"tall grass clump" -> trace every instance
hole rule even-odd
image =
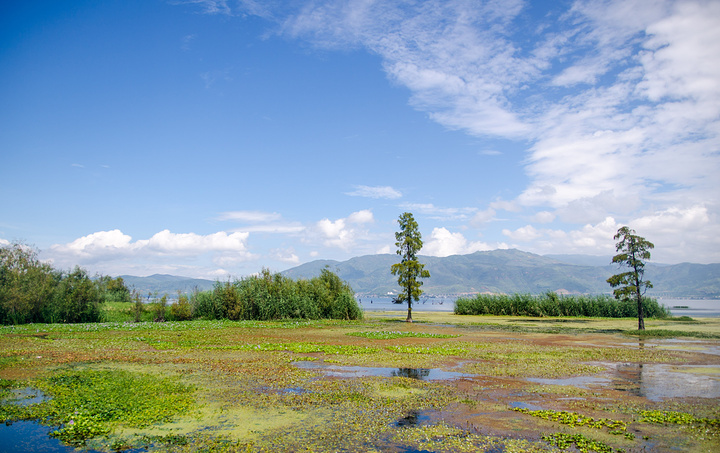
[[[362,311],[356,301],[352,288],[331,271],[323,269],[320,276],[307,280],[294,280],[277,273],[273,274],[264,268],[259,275],[247,277],[233,281],[217,282],[211,291],[195,292],[190,299],[194,318],[214,319],[250,320],[302,319],[362,319]]]
[[[634,301],[618,300],[608,295],[587,295],[567,296],[559,295],[553,292],[548,292],[542,295],[519,294],[507,295],[501,294],[495,295],[479,294],[473,298],[461,298],[455,301],[454,313],[460,315],[502,315],[539,317],[548,316],[587,317],[608,317],[612,318],[637,317],[637,306]],[[669,308],[659,304],[656,299],[643,297],[643,309],[646,316],[653,318],[665,318],[670,316]]]

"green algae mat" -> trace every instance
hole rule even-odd
[[[368,312],[362,321],[229,322],[213,321],[6,326],[0,328],[0,418],[7,423],[30,419],[51,427],[51,436],[80,450],[117,451],[141,449],[176,452],[297,451],[469,452],[560,451],[720,451],[720,320],[646,320],[646,333],[634,331],[635,320],[458,316],[449,313],[414,312],[416,323],[405,323],[402,312]]]

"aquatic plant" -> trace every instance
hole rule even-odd
[[[453,338],[458,337],[461,335],[439,334],[430,333],[412,332],[388,331],[374,331],[370,332],[350,332],[345,335],[381,340],[403,338]]]
[[[584,426],[596,429],[608,428],[610,434],[621,435],[627,433],[627,426],[624,421],[607,419],[596,419],[572,412],[565,411],[543,410],[530,410],[526,408],[512,408],[512,410],[547,420],[554,421],[572,427],[580,427]]]
[[[133,427],[143,427],[154,423],[168,421],[178,414],[187,412],[195,404],[193,387],[179,383],[176,379],[162,378],[147,374],[136,374],[121,370],[78,369],[67,371],[36,382],[37,386],[53,398],[48,401],[34,405],[31,415],[50,425],[63,425],[53,435],[70,444],[82,444],[88,439],[109,431],[112,424],[118,423]]]
[[[706,425],[711,427],[720,428],[720,419],[704,418],[694,416],[688,413],[673,411],[648,410],[639,412],[642,417],[641,422],[668,425],[668,424],[685,425]]]
[[[614,451],[614,449],[603,442],[589,438],[581,434],[553,433],[553,434],[542,436],[542,439],[555,446],[564,450],[574,445],[577,450],[584,453],[592,451],[602,453],[610,453]]]

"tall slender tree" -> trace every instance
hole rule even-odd
[[[396,253],[402,257],[401,262],[391,266],[391,273],[398,276],[398,283],[402,289],[398,297],[400,303],[407,302],[408,308],[407,322],[412,322],[412,300],[418,301],[422,291],[420,288],[424,283],[418,279],[430,277],[430,274],[418,260],[417,255],[423,244],[421,235],[418,229],[418,225],[411,213],[405,212],[399,218],[398,222],[401,230],[395,233],[396,241],[395,245],[399,248]]]
[[[653,287],[652,283],[644,278],[645,260],[649,260],[651,256],[650,251],[655,245],[634,233],[636,232],[625,225],[619,229],[614,237],[615,240],[621,239],[616,243],[616,252],[622,252],[613,257],[612,262],[630,270],[612,276],[606,280],[614,288],[613,292],[616,299],[623,300],[636,300],[638,312],[638,330],[645,330],[642,301],[642,297],[646,290]]]

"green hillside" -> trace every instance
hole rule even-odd
[[[424,256],[420,258],[432,275],[424,282],[423,289],[428,294],[443,294],[473,292],[512,293],[528,293],[537,294],[549,291],[566,291],[570,293],[602,294],[612,292],[605,279],[619,271],[617,267],[609,264],[605,266],[572,264],[562,261],[563,257],[551,258],[515,250],[497,250],[442,258]],[[387,254],[357,257],[343,262],[331,261],[315,261],[288,270],[283,273],[294,278],[310,278],[318,274],[323,267],[327,266],[350,284],[360,294],[384,294],[397,290],[396,278],[390,274],[390,266],[399,261],[399,256]],[[658,265],[648,264],[646,274],[655,286],[647,295],[659,297],[720,297],[720,264],[707,265],[683,263],[676,265]],[[589,262],[601,262],[600,257],[590,257]],[[572,257],[573,262],[583,262],[577,257]]]

